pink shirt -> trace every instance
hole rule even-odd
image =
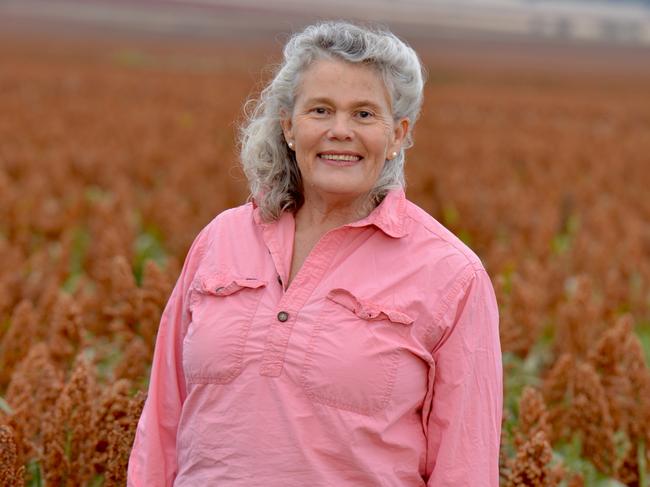
[[[220,213],[196,238],[162,318],[156,344],[148,396],[138,427],[129,465],[128,485],[135,487],[173,486],[182,487],[222,486],[309,487],[498,486],[498,458],[502,408],[502,370],[497,307],[491,283],[478,257],[437,221],[406,199],[402,190],[393,190],[367,218],[328,232],[318,241],[289,287],[285,288],[291,260],[294,234],[294,216],[287,212],[276,222],[263,224],[253,203]]]

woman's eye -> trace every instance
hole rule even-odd
[[[363,119],[371,118],[373,115],[371,112],[363,110],[362,110],[358,112],[358,116]]]
[[[312,111],[318,114],[325,114],[327,113],[327,109],[323,107],[315,107],[317,108],[313,108]]]

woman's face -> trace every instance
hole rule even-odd
[[[351,201],[368,193],[374,186],[383,168],[386,159],[392,157],[392,152],[399,152],[408,128],[408,119],[394,121],[388,92],[377,72],[370,66],[350,63],[340,60],[320,60],[315,62],[303,72],[296,96],[293,113],[282,121],[282,126],[287,142],[292,142],[303,181],[305,202],[309,202],[312,197],[328,200]]]

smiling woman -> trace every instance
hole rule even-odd
[[[327,22],[309,27],[291,38],[284,50],[285,61],[263,92],[254,112],[242,130],[241,158],[251,189],[251,202],[218,215],[196,238],[164,312],[158,333],[149,390],[129,462],[129,486],[263,485],[268,486],[497,486],[502,399],[502,375],[497,309],[492,285],[478,257],[441,224],[405,198],[403,166],[422,101],[423,74],[416,53],[393,34],[340,22]]]
[[[302,179],[306,210],[317,205],[322,214],[339,203],[341,209],[355,219],[369,213],[364,200],[377,181],[387,159],[395,158],[408,132],[409,120],[405,117],[398,121],[393,120],[390,96],[384,84],[374,68],[367,65],[324,59],[315,62],[302,74],[292,113],[285,113],[282,121],[283,133],[295,155]]]

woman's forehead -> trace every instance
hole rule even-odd
[[[333,59],[322,59],[313,62],[301,74],[296,93],[296,102],[323,101],[328,100],[332,102],[343,104],[373,104],[390,108],[390,95],[377,69],[371,65],[359,63],[351,63],[346,61]]]

